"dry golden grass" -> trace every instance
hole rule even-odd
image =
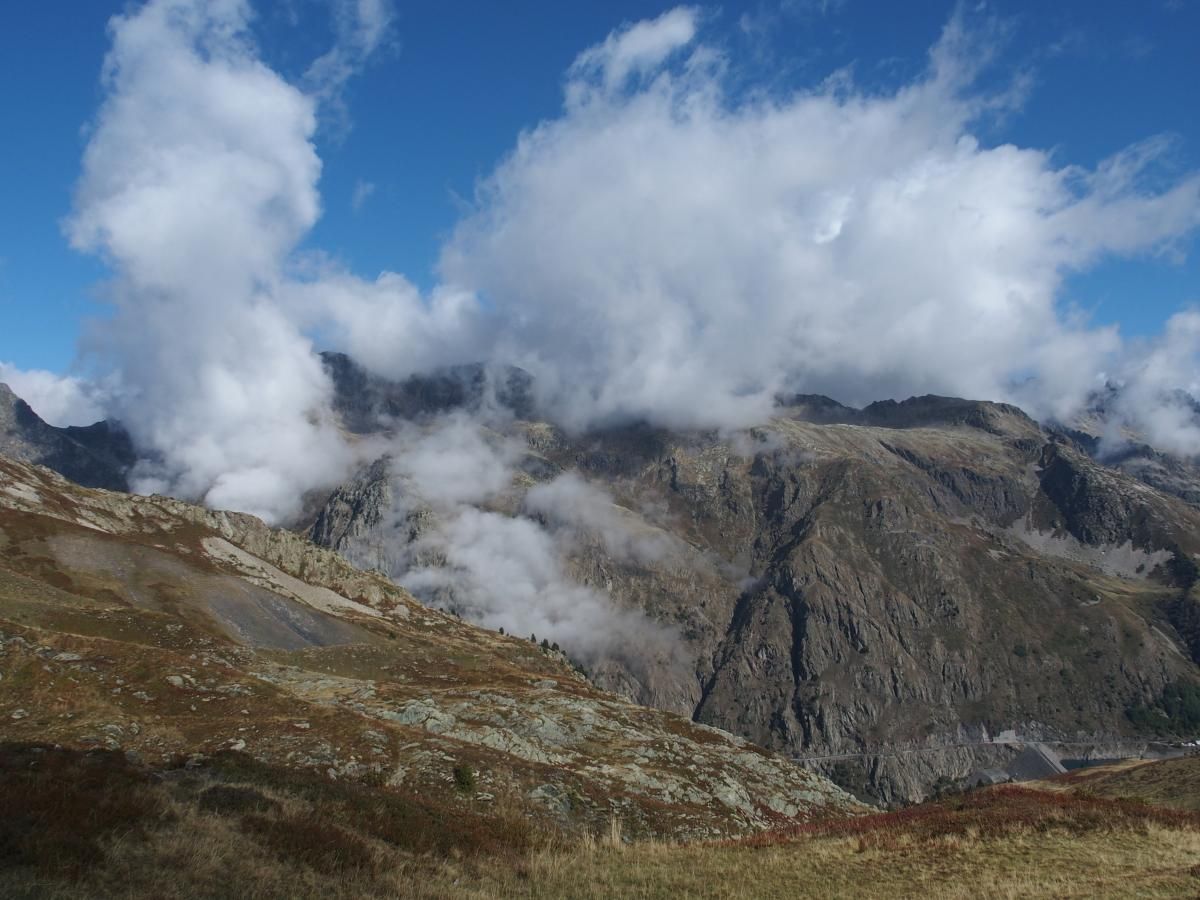
[[[684,844],[625,841],[616,817],[601,832],[581,838],[533,831],[522,820],[500,816],[470,820],[416,797],[327,782],[232,757],[209,769],[150,771],[127,764],[121,755],[9,748],[0,772],[0,895],[15,898],[258,898],[580,898],[967,897],[1195,897],[1200,890],[1200,815],[1130,802],[1010,787],[981,791],[897,812],[816,823],[738,841]]]
[[[549,850],[534,854],[525,868],[515,873],[497,868],[484,884],[444,885],[444,896],[600,897],[712,897],[749,898],[796,897],[1195,897],[1200,890],[1200,820],[1197,816],[1115,801],[1060,796],[1016,788],[1004,788],[880,815],[813,825],[726,844],[636,844],[617,852],[598,843],[568,852]]]
[[[1200,812],[1200,755],[1156,761],[1135,760],[1077,771],[1062,777],[1039,783],[1039,787],[1045,790],[1089,793],[1099,797],[1130,799],[1171,808]]]
[[[507,874],[464,895],[599,898],[619,896],[655,898],[690,897],[766,898],[779,897],[1066,897],[1195,897],[1200,881],[1190,871],[1200,859],[1200,835],[1171,828],[1151,827],[1142,832],[1115,832],[1080,836],[1062,832],[1017,832],[1000,838],[956,837],[929,842],[901,841],[886,849],[862,849],[858,840],[847,838],[810,838],[765,848],[637,845],[617,854],[607,849],[569,854],[546,853],[532,859],[523,885]]]

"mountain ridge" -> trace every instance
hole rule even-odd
[[[1195,599],[1180,598],[1165,573],[1168,562],[1200,551],[1200,512],[1097,459],[1061,428],[1044,428],[1014,406],[930,395],[853,410],[826,398],[801,396],[782,401],[772,422],[730,439],[710,432],[672,432],[640,424],[573,434],[543,422],[519,420],[494,426],[524,447],[515,466],[524,481],[491,505],[521,516],[524,491],[572,472],[604,491],[644,529],[665,529],[681,555],[665,562],[617,560],[597,538],[568,556],[568,570],[582,585],[602,585],[622,609],[635,609],[681,630],[695,675],[640,677],[612,659],[593,668],[598,682],[638,700],[693,716],[796,756],[861,752],[864,764],[841,779],[885,800],[920,800],[937,780],[963,779],[998,762],[993,752],[936,748],[1012,728],[1027,735],[1095,745],[1136,736],[1125,711],[1155,704],[1172,683],[1195,683],[1198,673],[1179,628]],[[417,506],[393,532],[385,513],[411,486],[392,482],[382,459],[338,490],[311,536],[362,564],[388,571],[389,555],[440,527],[436,512]],[[932,749],[899,762],[885,750],[896,746]]]
[[[55,427],[44,422],[30,406],[13,392],[7,384],[0,383],[0,455],[46,466],[82,485],[124,491],[129,489],[127,474],[136,461],[136,453],[129,435],[118,424],[105,420],[86,426]]]

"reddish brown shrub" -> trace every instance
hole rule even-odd
[[[154,794],[148,773],[128,763],[122,753],[99,750],[84,752],[42,745],[0,744],[0,867],[27,866],[76,878],[103,859],[101,840],[124,834],[142,834],[162,819],[166,808],[162,798]]]

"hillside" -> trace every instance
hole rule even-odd
[[[0,458],[0,742],[121,751],[137,766],[205,768],[211,757],[234,752],[267,767],[417,795],[449,815],[489,815],[496,808],[551,830],[588,830],[617,819],[630,835],[691,836],[733,834],[857,809],[857,804],[824,779],[739,739],[672,714],[641,708],[594,688],[552,650],[481,629],[425,607],[384,579],[357,571],[334,555],[249,516],[209,511],[162,497],[140,497],[81,488],[47,470]]]
[[[253,762],[227,751],[199,765],[146,766],[113,751],[79,752],[47,747],[0,745],[0,889],[7,897],[165,898],[226,897],[235,884],[239,895],[267,898],[452,897],[713,898],[864,897],[1194,897],[1200,868],[1200,819],[1197,814],[1086,794],[1008,786],[984,789],[890,813],[822,820],[726,841],[631,841],[615,826],[569,838],[541,830],[508,808],[456,809],[428,796],[378,789]]]
[[[1040,789],[1062,791],[1098,797],[1134,801],[1200,814],[1200,756],[1187,756],[1181,758],[1161,760],[1133,760],[1082,769],[1036,785]]]

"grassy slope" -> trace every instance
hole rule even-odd
[[[1200,756],[1151,762],[1138,760],[1077,771],[1041,785],[1047,789],[1089,794],[1099,797],[1137,800],[1154,805],[1200,813]]]
[[[388,794],[257,764],[238,754],[224,754],[199,768],[134,766],[120,754],[11,747],[0,747],[0,893],[7,897],[228,897],[274,898],[425,897],[899,897],[1119,897],[1194,897],[1200,885],[1200,815],[1078,793],[1006,787],[981,791],[892,813],[818,823],[726,843],[622,843],[609,834],[569,844],[504,810],[476,818],[422,796]]]

